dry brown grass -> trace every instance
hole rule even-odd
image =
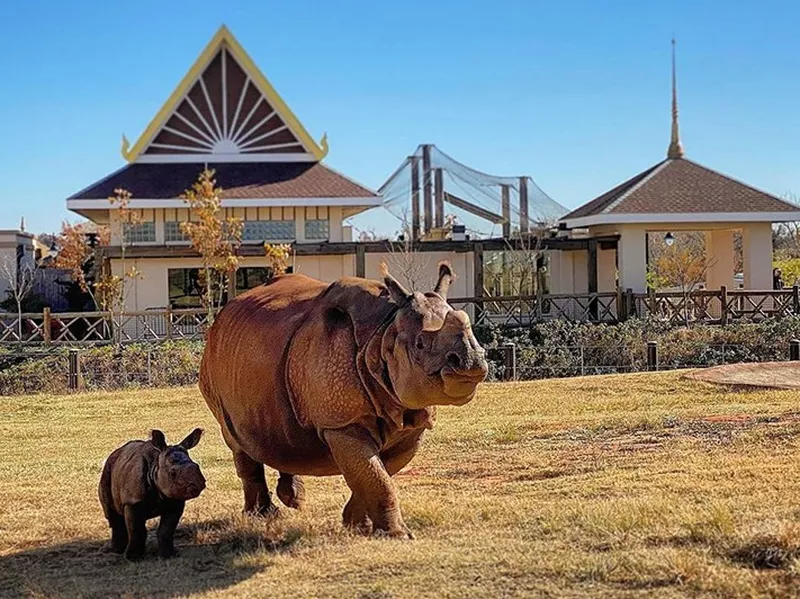
[[[735,393],[666,373],[485,385],[476,400],[464,408],[444,409],[420,454],[396,480],[406,518],[418,540],[402,542],[351,536],[338,523],[348,493],[340,478],[307,479],[308,507],[303,513],[284,509],[280,518],[269,524],[241,517],[240,485],[216,426],[195,388],[0,399],[0,596],[106,596],[355,597],[381,599],[393,597],[650,596],[786,597],[800,594],[800,478],[797,473],[800,432],[800,393],[793,391]],[[95,493],[103,458],[124,440],[145,436],[150,427],[160,426],[175,440],[197,425],[206,426],[207,436],[194,452],[210,483],[206,493],[189,504],[177,541],[180,557],[161,561],[151,554],[141,563],[130,563],[105,551],[108,534]]]

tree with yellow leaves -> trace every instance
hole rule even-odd
[[[193,248],[200,254],[202,261],[201,281],[202,289],[201,300],[208,313],[208,325],[213,323],[215,311],[223,302],[228,284],[232,281],[240,262],[237,250],[241,244],[242,222],[240,218],[226,217],[221,204],[221,188],[216,186],[215,171],[205,168],[200,174],[196,183],[180,197],[188,204],[193,219],[189,222],[181,223],[181,230],[189,239]]]

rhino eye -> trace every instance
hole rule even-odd
[[[416,343],[416,348],[420,350],[424,349],[424,342],[422,338],[420,337],[418,337]]]

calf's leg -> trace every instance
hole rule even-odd
[[[290,474],[281,471],[279,478],[277,489],[277,494],[282,503],[288,507],[296,509],[301,509],[305,502],[305,492],[303,480],[300,476]]]
[[[325,431],[324,438],[336,462],[357,502],[362,502],[366,512],[373,524],[373,531],[400,538],[413,538],[403,521],[399,505],[390,475],[388,474],[380,457],[377,445],[368,432],[357,425],[351,425],[344,428]],[[354,503],[352,507],[353,517],[360,516],[357,507],[358,503]]]
[[[111,548],[114,553],[120,554],[124,553],[128,544],[128,533],[124,516],[114,512],[109,514],[108,520],[112,535],[111,542]]]
[[[162,514],[157,531],[158,548],[159,556],[163,558],[172,557],[176,553],[174,547],[174,534],[184,510],[185,502],[180,502],[171,510]]]
[[[128,544],[125,553],[126,559],[137,559],[143,556],[145,549],[147,535],[146,520],[139,509],[136,506],[124,505],[124,515],[128,538]]]
[[[243,484],[245,504],[244,513],[260,516],[268,516],[273,515],[277,512],[277,508],[273,503],[266,482],[263,464],[257,462],[242,452],[234,450],[233,455],[237,473]]]

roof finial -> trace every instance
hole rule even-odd
[[[676,79],[675,40],[673,36],[672,43],[672,112],[671,139],[667,155],[668,159],[681,159],[684,155],[684,151],[680,140],[678,118],[677,84]]]

